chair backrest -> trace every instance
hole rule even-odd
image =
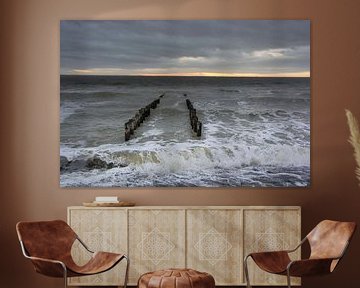
[[[71,248],[77,236],[67,223],[61,220],[55,220],[53,221],[27,222],[21,222],[17,223],[16,228],[19,240],[23,243],[27,253],[31,256],[43,258],[60,260],[69,257],[71,250]]]
[[[319,223],[307,236],[310,245],[311,251],[310,258],[336,258],[342,256],[346,249],[355,231],[356,227],[356,223],[352,222],[341,222],[328,220],[324,220]],[[337,263],[337,262],[333,264],[332,270],[334,269]]]

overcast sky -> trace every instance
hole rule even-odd
[[[231,21],[227,20],[217,21],[212,20],[184,21],[102,21],[66,20],[61,22],[61,74],[130,75],[162,75],[229,76],[310,76],[310,21],[304,20],[237,20]]]

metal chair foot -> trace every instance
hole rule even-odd
[[[127,284],[128,280],[129,269],[130,259],[126,256],[123,257],[126,259],[126,270],[125,275],[124,284],[123,288],[127,288]]]
[[[244,270],[247,287],[246,285],[247,288],[252,288],[252,286],[250,284],[248,269],[247,263],[247,259],[248,259],[250,255],[247,255],[244,259]]]

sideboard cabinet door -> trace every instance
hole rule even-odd
[[[129,280],[130,284],[136,284],[141,274],[152,271],[168,268],[185,268],[185,210],[174,209],[170,210],[164,209],[129,209],[129,256],[131,260],[131,266]]]
[[[242,283],[242,264],[243,260],[242,245],[243,236],[242,227],[242,210],[211,209],[197,210],[188,209],[187,212],[187,266],[200,271],[205,271],[213,275],[217,285],[238,285]]]
[[[68,209],[68,223],[91,250],[96,251],[103,251],[119,253],[126,253],[127,249],[127,214],[125,209],[83,209]],[[73,277],[68,280],[70,285],[94,285],[98,286],[111,285],[122,285],[126,266],[125,261],[121,261],[116,267],[107,272],[91,276],[79,277]],[[73,246],[72,253],[73,257],[76,263],[85,264],[89,258],[89,254],[77,240]]]
[[[300,209],[273,209],[268,209],[244,209],[244,254],[246,255],[252,252],[294,249],[300,242],[301,235],[300,226]],[[267,273],[262,270],[249,258],[249,274],[251,285],[286,285],[287,282],[286,277],[273,274]],[[300,259],[300,249],[293,253],[292,258]],[[301,284],[299,278],[292,278],[292,284],[297,285]]]

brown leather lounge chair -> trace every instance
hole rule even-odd
[[[64,284],[67,288],[67,277],[71,277],[86,276],[101,273],[111,269],[123,259],[127,261],[126,271],[124,284],[124,288],[126,288],[128,276],[129,259],[126,255],[106,252],[93,252],[85,245],[67,223],[61,220],[56,220],[52,221],[28,222],[21,222],[17,223],[16,228],[22,251],[25,257],[30,259],[36,271],[46,276],[64,278]],[[77,239],[92,255],[91,259],[83,266],[78,266],[71,257],[71,247]]]
[[[265,271],[273,274],[286,275],[289,288],[291,287],[290,276],[299,277],[321,275],[332,273],[343,256],[348,246],[356,227],[356,223],[352,222],[340,222],[328,220],[324,220],[317,225],[301,242],[295,249],[284,251],[278,251],[251,253],[244,258],[244,270],[247,283],[247,287],[251,287],[248,273],[247,260],[250,256],[260,268]],[[311,249],[311,253],[309,259],[305,259],[292,261],[288,253],[295,252],[305,241],[308,241]]]

